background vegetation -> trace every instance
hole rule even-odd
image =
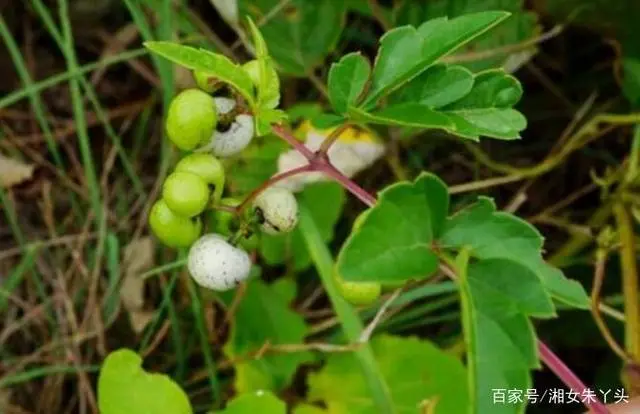
[[[477,71],[502,66],[523,82],[524,96],[518,105],[529,121],[520,141],[462,141],[437,131],[409,137],[394,128],[384,138],[386,155],[354,178],[371,192],[425,170],[434,172],[450,185],[460,206],[482,194],[537,226],[545,236],[546,258],[591,291],[595,274],[602,277],[599,312],[568,310],[552,321],[538,322],[537,332],[587,384],[606,390],[622,387],[637,395],[640,326],[629,307],[623,309],[623,298],[637,302],[635,230],[640,219],[635,168],[640,147],[640,70],[640,41],[634,30],[640,19],[640,3],[629,0],[537,0],[339,1],[326,0],[182,1],[160,0],[32,0],[0,2],[0,203],[4,214],[0,219],[0,413],[97,412],[96,379],[101,363],[110,350],[125,347],[139,351],[147,369],[169,373],[186,391],[197,412],[223,407],[237,391],[271,387],[292,406],[346,389],[356,394],[364,379],[349,377],[351,364],[344,349],[331,345],[341,330],[317,276],[322,267],[315,258],[338,251],[363,205],[329,182],[310,187],[300,197],[312,210],[317,234],[300,234],[260,247],[256,253],[264,282],[215,298],[190,288],[184,267],[184,253],[162,248],[149,233],[145,219],[162,181],[179,156],[164,139],[163,115],[175,92],[194,85],[189,72],[151,55],[140,46],[143,40],[178,40],[220,52],[241,62],[252,59],[241,17],[249,14],[261,28],[282,79],[282,105],[293,119],[306,119],[328,103],[324,83],[330,63],[356,49],[373,58],[380,34],[402,24],[418,24],[430,18],[494,9],[510,11],[513,15],[496,29],[447,59]],[[463,355],[458,297],[454,283],[424,284],[412,290],[386,314],[377,332],[427,340],[457,358]],[[268,136],[232,163],[229,187],[234,194],[248,193],[276,171],[278,155],[288,147],[280,141]],[[538,391],[562,386],[547,370],[534,373]],[[576,405],[532,406],[526,412],[581,412],[582,407]],[[407,358],[392,363],[429,365],[423,350],[405,350]],[[376,346],[393,355],[395,337],[388,337]],[[371,321],[381,303],[360,310],[365,321]],[[595,320],[604,322],[612,332],[607,341]],[[309,237],[316,239],[316,252],[302,246]]]

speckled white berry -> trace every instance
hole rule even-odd
[[[254,202],[254,207],[259,210],[258,213],[262,215],[263,220],[262,227],[263,231],[272,235],[289,232],[294,229],[298,221],[298,204],[293,194],[287,189],[276,187],[270,187],[258,195]]]
[[[237,154],[249,145],[254,135],[254,120],[251,115],[241,114],[236,116],[234,120],[226,131],[214,131],[208,144],[198,150],[201,151],[211,151],[215,156],[222,157],[229,157]],[[222,97],[216,97],[214,100],[218,114],[226,114],[232,110],[236,104],[234,100]]]
[[[228,243],[224,237],[218,234],[207,234],[198,239],[191,247],[189,252],[187,266],[190,274],[199,285],[212,290],[221,291],[230,290],[249,277],[251,266],[251,261],[247,252]]]

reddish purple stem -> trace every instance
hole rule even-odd
[[[594,396],[593,400],[584,397],[584,391],[589,389],[585,385],[561,359],[545,344],[542,341],[538,340],[538,346],[540,357],[548,368],[559,378],[563,381],[563,383],[578,395],[583,397],[583,402],[593,413],[600,414],[609,414],[610,412],[605,405]]]
[[[286,128],[280,125],[273,126],[274,133],[289,143],[308,160],[307,171],[318,171],[323,173],[336,181],[370,208],[376,203],[376,198],[343,174],[334,167],[324,153],[321,152],[315,153],[310,150],[294,137],[292,133]],[[537,340],[540,357],[546,366],[568,387],[579,395],[583,395],[583,392],[588,389],[584,384],[562,360],[541,341]],[[610,412],[604,404],[594,397],[592,401],[584,401],[584,403],[593,413],[600,414],[609,414]]]

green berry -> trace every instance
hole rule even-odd
[[[244,214],[243,217],[239,217],[231,212],[220,210],[212,211],[210,225],[216,232],[229,237],[239,230],[241,221],[245,221],[249,219],[248,214]],[[259,233],[255,232],[251,229],[252,233],[247,237],[241,238],[238,244],[248,251],[252,251],[258,249],[259,239]],[[241,204],[242,200],[235,198],[228,197],[222,199],[220,202],[221,205],[231,207],[236,207]]]
[[[203,212],[206,207],[209,200],[210,192],[206,181],[197,175],[187,172],[174,172],[168,176],[163,186],[162,195],[167,204],[176,214],[187,217],[193,217]]]
[[[213,155],[205,153],[192,153],[179,161],[175,168],[175,172],[186,172],[194,174],[202,178],[208,184],[214,187],[214,201],[216,202],[221,198],[225,182],[225,172],[224,167],[220,161]]]
[[[200,218],[192,219],[176,215],[169,207],[164,200],[158,200],[152,207],[149,216],[149,224],[153,232],[159,240],[167,246],[176,248],[181,247],[187,247],[194,243],[200,235],[202,230],[202,224]]]
[[[194,79],[198,87],[204,91],[210,94],[215,92],[220,89],[223,84],[222,82],[213,76],[205,72],[197,70],[193,72]]]
[[[381,283],[383,292],[387,292],[394,291],[406,285],[408,283],[405,281],[397,281],[395,282],[383,282]]]
[[[337,284],[340,292],[347,301],[355,305],[363,305],[361,306],[369,305],[376,301],[380,297],[381,291],[381,284],[374,282],[352,282],[346,281],[338,277],[336,277]]]
[[[170,104],[166,121],[166,128],[169,139],[180,149],[185,151],[194,149],[199,145],[209,141],[215,130],[217,123],[217,113],[214,98],[199,89],[187,89],[176,96]]]

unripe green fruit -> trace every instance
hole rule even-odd
[[[204,91],[210,94],[215,92],[220,89],[223,84],[220,80],[209,74],[202,71],[195,70],[193,73],[194,79],[198,87]]]
[[[249,278],[251,267],[251,261],[247,252],[228,243],[225,238],[218,234],[207,234],[196,241],[192,246],[189,252],[187,263],[188,270],[191,275],[198,284],[206,288],[221,291],[226,291],[234,287],[240,282]]]
[[[217,124],[217,113],[214,98],[202,91],[197,89],[188,89],[183,91],[174,98],[170,105],[167,116],[166,123],[167,134],[170,140],[180,149],[185,151],[194,149],[199,145],[208,141],[214,132]]]
[[[203,212],[206,207],[209,200],[210,192],[207,183],[200,176],[187,172],[174,172],[168,176],[163,186],[162,193],[163,198],[167,204],[176,214],[187,217],[193,217]]]
[[[217,233],[219,233],[225,236],[231,236],[239,227],[239,218],[231,212],[220,210],[216,210],[212,212],[210,223],[211,228]],[[241,246],[248,251],[252,251],[258,249],[259,239],[259,233],[254,232],[248,237],[242,237],[238,243]],[[221,199],[220,203],[221,205],[231,207],[236,207],[241,204],[242,200],[236,198],[229,197]],[[248,219],[246,212],[244,215],[244,220]]]
[[[408,283],[405,281],[401,281],[397,282],[383,282],[381,283],[382,289],[383,292],[387,292],[394,291],[405,286]]]
[[[352,282],[346,281],[337,276],[336,278],[337,283],[340,292],[347,301],[355,305],[360,305],[362,306],[369,305],[376,301],[381,296],[381,287],[380,283],[372,282]]]
[[[259,215],[260,213],[263,219],[262,228],[267,234],[275,235],[282,233],[287,233],[293,230],[297,224],[298,218],[298,206],[294,195],[288,190],[278,187],[269,187],[257,196],[254,202],[254,207]]]
[[[158,200],[151,208],[149,216],[149,224],[153,232],[159,240],[167,246],[176,248],[181,247],[188,247],[197,240],[201,233],[202,229],[202,223],[199,218],[193,219],[176,215],[169,207],[164,200]]]
[[[222,195],[224,189],[225,177],[225,172],[224,167],[220,161],[213,155],[205,153],[192,153],[179,161],[175,168],[175,172],[186,172],[194,174],[202,178],[208,184],[214,186],[214,202],[218,202]]]

